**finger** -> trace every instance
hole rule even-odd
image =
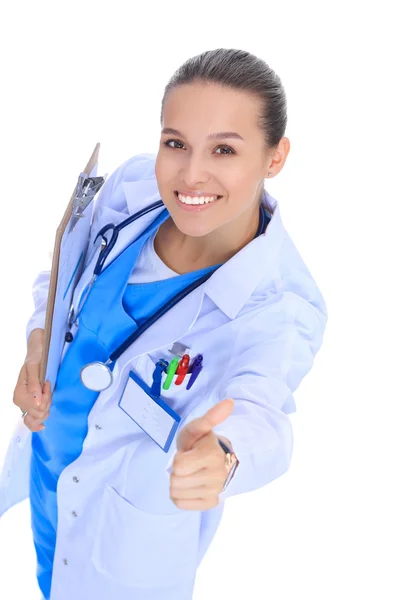
[[[44,415],[39,419],[38,420],[42,422],[42,423],[47,420],[50,415],[50,410],[48,409],[49,410],[45,411]]]
[[[225,399],[214,406],[210,409],[202,416],[194,419],[182,428],[178,435],[177,442],[177,446],[178,450],[190,450],[196,442],[198,440],[212,431],[212,428],[222,423],[232,412],[234,405],[234,399]]]
[[[215,469],[224,464],[225,462],[225,455],[217,441],[216,445],[214,441],[215,440],[211,439],[202,444],[200,439],[198,445],[191,450],[186,452],[178,451],[173,462],[173,472],[178,475],[182,476],[186,476],[197,472],[204,468]]]
[[[14,392],[13,403],[22,411],[26,411],[32,415],[35,418],[40,420],[45,414],[49,409],[49,406],[43,405],[40,409],[36,407],[33,407],[31,402],[24,392],[20,393],[18,389]]]
[[[34,402],[38,408],[41,404],[42,398],[42,387],[40,383],[39,375],[40,371],[40,366],[36,363],[32,363],[26,362],[27,384],[27,391],[29,395],[33,398]]]
[[[43,388],[42,404],[40,409],[34,408],[26,408],[23,410],[28,410],[28,414],[24,419],[25,424],[33,431],[39,431],[43,430],[46,426],[40,427],[40,425],[50,416],[51,396],[51,383],[47,380],[44,385]]]
[[[199,487],[204,487],[208,489],[218,488],[222,480],[225,481],[227,474],[225,469],[218,469],[212,470],[205,468],[198,472],[197,473],[185,476],[180,476],[172,473],[170,477],[170,489],[176,491]]]
[[[45,406],[50,406],[51,404],[52,399],[51,386],[50,382],[48,380],[44,383],[43,387],[42,394],[42,404]]]
[[[37,432],[41,431],[46,428],[45,427],[40,421],[34,418],[29,414],[27,414],[24,418],[24,424],[33,432]]]
[[[194,500],[178,500],[174,501],[177,507],[186,510],[193,510],[202,511],[210,509],[216,507],[219,503],[219,499],[217,495],[213,500],[207,499],[202,498]]]
[[[198,486],[200,487],[190,488],[186,489],[170,490],[170,498],[175,501],[176,500],[196,500],[209,498],[211,494],[209,488],[202,486]]]
[[[172,472],[179,476],[187,476],[191,474],[194,474],[203,469],[209,466],[208,456],[203,453],[200,453],[197,448],[187,452],[183,452],[179,451],[175,456],[173,463],[173,467]]]
[[[30,405],[25,407],[21,407],[20,406],[21,410],[27,411],[30,416],[36,420],[41,422],[47,418],[49,414],[49,408],[44,407],[40,409],[34,408],[33,409]]]

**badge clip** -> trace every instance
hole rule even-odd
[[[161,391],[161,386],[162,374],[167,371],[169,364],[166,360],[160,359],[157,363],[153,375],[153,383],[150,391],[152,395],[156,397],[160,397]]]
[[[183,356],[189,352],[190,352],[190,348],[187,348],[186,345],[185,345],[180,342],[175,342],[169,352],[175,356],[178,356],[182,358]]]

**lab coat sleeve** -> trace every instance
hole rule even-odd
[[[28,341],[30,335],[33,330],[37,328],[41,328],[44,329],[45,325],[46,310],[50,276],[50,270],[40,272],[34,280],[32,292],[35,309],[28,322],[26,328],[26,340]]]
[[[228,376],[219,388],[215,403],[228,397],[236,400],[233,412],[225,421],[213,429],[214,433],[222,435],[230,440],[240,462],[235,474],[226,490],[220,494],[220,501],[236,494],[248,492],[266,485],[286,472],[290,465],[293,448],[293,438],[291,422],[288,414],[296,410],[293,394],[313,365],[314,359],[322,344],[327,318],[326,306],[318,289],[312,302],[292,291],[285,291],[280,300],[269,305],[239,334],[228,370]]]
[[[223,378],[220,385],[213,391],[209,402],[213,405],[226,398],[233,398],[235,402],[233,411],[225,421],[213,428],[213,433],[226,437],[231,443],[240,463],[226,490],[219,495],[220,502],[231,496],[261,488],[286,472],[290,465],[293,447],[292,427],[288,414],[296,410],[293,394],[313,365],[314,358],[322,344],[327,318],[326,305],[318,290],[315,298],[311,300],[291,291],[285,291],[267,304],[239,333]],[[173,455],[166,470],[171,474]]]

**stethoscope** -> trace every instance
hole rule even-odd
[[[208,280],[220,265],[215,268],[179,292],[135,331],[113,352],[105,363],[97,361],[89,363],[81,369],[80,378],[83,385],[93,391],[100,392],[109,388],[113,382],[113,375],[109,365],[115,362],[126,350],[132,344],[152,325],[181,300],[198,287]],[[87,300],[94,283],[102,271],[106,259],[115,245],[120,231],[145,214],[162,207],[164,203],[160,200],[153,204],[129,217],[118,225],[110,224],[105,225],[98,233],[93,243],[102,238],[100,252],[90,281],[75,317],[73,305],[71,307],[68,319],[68,327],[71,328],[78,318]],[[260,215],[259,226],[255,238],[263,233],[271,218],[260,204]],[[70,343],[73,339],[72,333],[68,331],[64,340]],[[105,235],[109,230],[113,231],[109,242]]]

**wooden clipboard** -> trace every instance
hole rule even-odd
[[[59,268],[60,251],[62,239],[72,215],[74,200],[77,187],[76,185],[60,223],[57,229],[54,246],[47,304],[44,334],[44,345],[41,365],[40,368],[40,382],[43,387],[46,373],[52,329],[52,325],[57,285]],[[98,161],[100,147],[100,143],[97,143],[89,160],[83,172],[83,173],[89,176]]]

